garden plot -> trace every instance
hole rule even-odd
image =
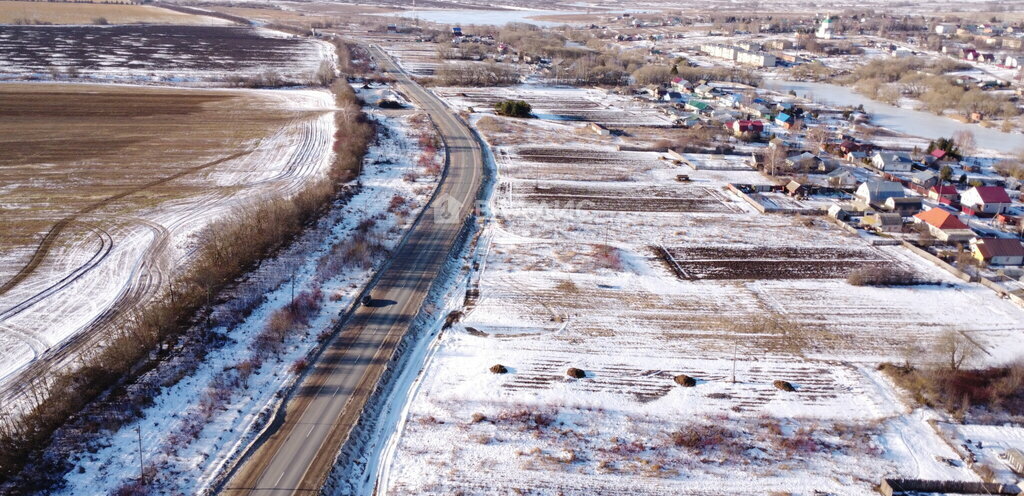
[[[689,154],[682,154],[685,163],[694,169],[703,170],[734,171],[747,171],[752,170],[750,163],[750,157],[745,155]]]
[[[478,111],[492,109],[496,103],[509,99],[523,100],[531,105],[535,116],[545,120],[576,122],[591,122],[611,127],[624,126],[671,126],[672,122],[667,117],[623,96],[611,94],[604,90],[554,87],[537,88],[530,86],[518,86],[506,88],[457,88],[453,87],[439,89],[437,92],[458,108],[470,107]]]
[[[273,75],[286,82],[303,83],[310,81],[322,62],[331,60],[331,47],[324,42],[300,38],[284,37],[270,30],[233,26],[169,26],[149,25],[79,26],[6,26],[0,33],[0,80],[37,79],[58,79],[72,75],[95,80],[121,82],[155,82],[198,83],[224,80],[230,77],[241,78]]]
[[[1018,331],[1024,312],[981,286],[963,283],[900,247],[875,247],[820,218],[760,214],[725,188],[730,183],[764,183],[757,171],[720,166],[712,155],[692,155],[690,167],[677,165],[652,153],[614,151],[608,146],[585,146],[567,133],[568,144],[494,147],[499,179],[493,197],[494,221],[483,233],[476,296],[460,321],[441,336],[407,405],[379,484],[391,494],[508,493],[523,490],[568,494],[763,494],[773,492],[867,494],[883,476],[928,476],[977,481],[970,469],[950,467],[932,456],[951,456],[939,436],[916,414],[909,415],[885,379],[873,367],[880,361],[900,360],[917,345],[917,354],[947,327],[956,326],[980,343],[995,363],[1024,353]],[[902,265],[936,284],[896,288],[851,286],[844,278],[857,267]],[[658,254],[662,246],[694,277],[681,280]],[[693,388],[675,382],[680,373],[695,379]],[[702,200],[707,208],[683,208],[685,200]],[[582,379],[568,376],[568,368],[584,370]],[[527,126],[543,130],[551,123],[532,121]],[[504,134],[481,128],[486,140]],[[506,367],[503,375],[488,371],[496,363]],[[674,180],[680,172],[690,175],[690,183]],[[774,381],[785,381],[793,390],[781,390]]]
[[[597,211],[648,212],[735,212],[740,210],[726,198],[724,194],[714,189],[696,186],[687,186],[676,188],[665,188],[656,186],[626,187],[621,186],[605,187],[591,187],[572,184],[558,184],[536,182],[516,188],[510,183],[510,202],[516,202],[526,208],[537,207],[590,210]]]
[[[438,45],[429,43],[396,41],[390,41],[380,42],[387,53],[399,62],[403,68],[411,74],[417,76],[433,76],[441,63],[438,59]]]
[[[750,247],[705,245],[707,246],[674,247],[667,249],[675,261],[691,279],[815,279],[844,278],[855,270],[891,262],[889,258],[877,250],[867,247],[772,247],[754,246]]]
[[[657,154],[652,152],[622,152],[611,149],[577,148],[546,146],[523,146],[510,149],[499,149],[495,157],[505,176],[520,179],[608,182],[624,182],[638,180],[644,173],[666,167]]]

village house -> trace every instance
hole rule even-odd
[[[826,175],[826,181],[829,186],[838,189],[842,189],[846,190],[855,188],[857,186],[858,180],[850,170],[844,167],[839,167]]]
[[[858,151],[852,151],[847,153],[843,158],[849,162],[858,163],[862,163],[866,161],[869,157],[866,152]]]
[[[971,215],[984,216],[991,216],[1003,212],[1011,206],[1012,202],[1004,188],[996,186],[978,186],[970,189],[962,195],[960,201],[963,211]]]
[[[792,116],[786,113],[780,113],[775,119],[777,123],[785,129],[791,129],[795,125],[796,119]]]
[[[771,111],[767,107],[760,103],[743,104],[740,109],[759,118],[765,118],[771,116]]]
[[[701,113],[708,113],[711,109],[710,105],[705,102],[698,100],[690,100],[686,102],[685,107],[686,109]]]
[[[899,153],[878,151],[872,157],[871,161],[874,166],[880,170],[887,172],[910,172],[913,163],[910,158],[905,155]]]
[[[900,183],[892,181],[871,180],[860,185],[855,192],[855,196],[865,204],[881,207],[887,199],[895,197],[900,198],[907,196],[903,187]]]
[[[786,158],[786,165],[795,170],[808,171],[816,169],[823,163],[819,157],[809,152],[803,152],[803,153],[791,155]]]
[[[717,90],[713,87],[707,84],[702,84],[694,88],[694,93],[702,97],[710,98],[714,96]]]
[[[941,203],[946,204],[951,204],[959,202],[959,193],[955,187],[951,185],[937,185],[931,187],[928,192],[928,197]]]
[[[875,212],[866,215],[861,218],[861,226],[883,232],[901,232],[904,224],[902,215],[898,213],[883,212],[879,213]]]
[[[979,261],[992,265],[1012,265],[1017,266],[1024,265],[1024,248],[1018,240],[1006,238],[977,238],[971,240],[971,254]]]
[[[928,170],[917,171],[910,174],[910,180],[913,185],[915,190],[923,194],[938,183],[940,177],[934,171]]]
[[[809,192],[809,188],[805,185],[795,180],[790,180],[784,188],[790,196],[804,196]]]
[[[674,103],[685,103],[686,99],[683,94],[677,91],[668,91],[662,98],[662,100],[667,102]]]
[[[955,34],[957,27],[955,24],[946,23],[942,23],[935,27],[935,33],[942,35],[951,35]]]
[[[672,89],[678,92],[683,93],[687,93],[693,90],[693,85],[686,80],[678,77],[677,77],[672,80],[671,85]]]
[[[729,127],[735,134],[740,135],[745,133],[749,133],[759,135],[764,132],[764,125],[761,121],[755,120],[736,120],[731,123]]]
[[[921,211],[922,203],[922,199],[919,197],[890,197],[885,200],[884,209],[889,212],[896,213],[902,216],[910,216]]]
[[[949,243],[967,242],[975,236],[973,231],[956,216],[940,208],[934,208],[914,215],[914,223],[927,226],[928,232],[937,239]]]

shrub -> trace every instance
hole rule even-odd
[[[899,386],[909,392],[916,402],[923,405],[940,407],[951,413],[967,414],[971,407],[984,407],[993,413],[1006,412],[1016,415],[1024,411],[1024,363],[1018,362],[1010,365],[980,369],[918,368],[909,365],[881,364],[878,368],[889,376]]]
[[[522,100],[505,100],[495,104],[495,111],[498,115],[521,118],[530,117],[532,110],[532,106],[528,103]]]
[[[566,373],[568,376],[577,379],[581,379],[586,377],[586,372],[581,369],[575,368],[574,367],[568,369]]]
[[[473,414],[471,419],[472,423],[479,423],[484,421],[488,419],[487,418],[484,414],[478,412]]]
[[[937,281],[930,281],[919,277],[914,271],[896,266],[885,266],[877,265],[863,268],[854,271],[850,273],[847,279],[848,283],[855,286],[903,286],[927,284],[937,284]]]
[[[772,383],[777,389],[788,392],[794,392],[796,389],[790,382],[782,380],[776,380]]]
[[[108,20],[104,17],[99,17],[92,19],[92,24],[97,25],[107,25],[109,24]]]
[[[697,383],[695,379],[685,374],[681,374],[674,377],[674,381],[678,384],[685,387],[694,387]]]
[[[687,448],[699,452],[704,452],[721,447],[730,439],[736,435],[727,428],[719,425],[711,424],[692,424],[684,427],[670,435],[670,439],[675,446]]]
[[[292,364],[291,369],[292,373],[300,373],[306,369],[309,364],[307,359],[304,357],[297,360]]]
[[[496,374],[504,374],[508,372],[508,370],[504,365],[500,364],[496,364],[492,366],[491,366],[489,370],[493,373]]]
[[[387,99],[382,99],[378,102],[378,106],[383,109],[401,109],[405,106],[399,102],[395,100]]]

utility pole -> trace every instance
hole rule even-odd
[[[140,465],[140,485],[144,487],[145,486],[144,469],[144,465],[142,445],[141,430],[141,425],[137,426],[138,438],[139,459]]]
[[[737,349],[737,342],[734,337],[733,349],[732,372],[731,382],[734,384],[736,383],[736,371]]]
[[[295,275],[296,277],[295,269],[293,269],[291,279],[291,297],[290,301],[294,303],[295,297]]]

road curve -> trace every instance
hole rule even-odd
[[[423,304],[429,288],[443,266],[472,208],[481,184],[483,173],[483,157],[480,145],[466,125],[448,110],[438,98],[414,82],[377,46],[370,49],[380,66],[395,78],[398,88],[434,120],[447,145],[448,171],[436,194],[372,289],[373,304],[358,308],[335,339],[328,344],[285,406],[285,418],[269,437],[251,452],[222,490],[224,494],[281,495],[318,493],[323,485],[339,452],[373,391],[400,341]]]

